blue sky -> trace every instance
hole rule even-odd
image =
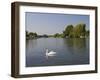
[[[26,12],[25,15],[25,22],[26,30],[30,32],[35,32],[40,35],[47,34],[49,35],[57,33],[62,33],[62,32],[67,26],[68,25],[73,24],[71,25],[75,25],[74,26],[80,23],[82,23],[86,24],[86,29],[90,30],[89,29],[89,23],[90,19],[89,21],[89,15],[81,15],[69,14],[65,14],[51,13],[40,13],[30,12]]]

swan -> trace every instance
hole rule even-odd
[[[47,48],[46,50],[46,56],[53,56],[57,53],[53,51],[51,51],[49,52]]]

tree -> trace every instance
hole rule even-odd
[[[87,38],[89,35],[89,30],[87,30],[85,34]]]
[[[30,32],[26,31],[26,39],[29,39],[29,33]]]
[[[59,37],[60,35],[61,34],[58,33],[54,34],[54,37]]]
[[[41,37],[48,38],[48,35],[44,34],[45,35],[41,35],[43,36]]]
[[[29,38],[32,39],[37,37],[37,33],[30,32],[29,34]]]
[[[35,37],[37,37],[37,33],[35,31],[34,36]]]
[[[72,37],[73,35],[72,36],[73,29],[73,25],[68,25],[63,32],[64,37]]]
[[[86,26],[85,24],[77,24],[75,28],[74,29],[74,37],[85,37],[86,29],[85,30]]]

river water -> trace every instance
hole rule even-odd
[[[39,39],[27,40],[26,41],[26,67],[47,66],[54,66],[58,65],[56,66],[63,65],[74,65],[89,64],[89,38],[37,38]],[[50,51],[54,51],[57,53],[53,56],[46,56],[46,49],[48,49],[50,53]]]

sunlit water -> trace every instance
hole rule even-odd
[[[89,39],[87,38],[88,39],[74,38],[76,39],[68,38],[37,38],[39,39],[27,40],[26,41],[26,67],[42,66],[54,66],[58,65],[56,66],[61,65],[74,65],[89,64]],[[57,53],[53,56],[46,56],[46,50],[47,48],[50,52],[51,50],[56,52]]]

